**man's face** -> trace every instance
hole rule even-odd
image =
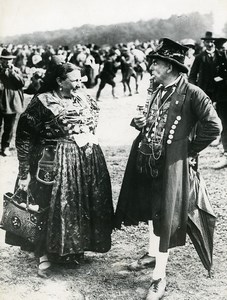
[[[216,49],[215,48],[214,40],[210,39],[212,40],[205,40],[204,43],[205,48],[209,51],[214,50],[212,49]]]
[[[152,76],[153,74],[154,78],[157,83],[163,83],[166,78],[168,75],[167,70],[168,72],[169,67],[169,63],[164,60],[158,59],[153,59],[150,69],[152,72]]]
[[[13,61],[13,59],[1,59],[1,64],[3,67],[4,68],[8,68],[12,65]]]

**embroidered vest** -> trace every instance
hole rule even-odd
[[[154,99],[148,108],[146,118],[147,116],[147,124],[143,130],[142,135],[142,139],[139,145],[137,159],[137,169],[140,173],[144,173],[153,177],[157,177],[159,172],[158,167],[159,163],[157,161],[162,157],[164,153],[164,147],[163,143],[164,139],[165,126],[167,118],[171,100],[171,96],[173,92],[175,87],[171,85],[166,92],[163,97],[162,95],[163,89],[160,87]]]

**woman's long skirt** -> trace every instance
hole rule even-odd
[[[11,234],[6,234],[6,242],[10,244],[22,246],[22,249],[33,249],[38,257],[46,253],[61,257],[80,254],[85,251],[106,252],[111,248],[111,235],[113,227],[113,211],[112,196],[110,178],[103,153],[99,145],[86,145],[80,148],[76,143],[68,141],[59,141],[56,148],[55,161],[54,167],[55,179],[53,185],[47,185],[37,180],[36,176],[37,166],[37,158],[40,158],[40,149],[36,150],[39,154],[33,153],[31,159],[31,181],[29,185],[29,192],[35,204],[38,204],[42,208],[49,206],[49,212],[45,228],[42,233],[39,240],[35,245],[31,245],[19,238]]]

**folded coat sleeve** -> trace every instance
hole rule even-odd
[[[26,109],[21,115],[18,122],[16,134],[16,141],[17,155],[19,162],[19,179],[26,179],[30,169],[29,164],[30,154],[37,138],[41,129],[43,122],[45,118],[46,110],[47,110],[37,98],[33,98],[31,102]]]
[[[196,134],[192,140],[189,145],[189,156],[194,156],[195,155],[204,149],[214,140],[221,134],[222,128],[221,120],[219,118],[216,111],[213,106],[211,101],[207,95],[199,88],[192,93],[191,100],[191,105],[193,113],[197,120]]]

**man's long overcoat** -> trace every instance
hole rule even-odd
[[[171,98],[171,102],[165,127],[164,141],[165,153],[164,174],[161,182],[159,192],[161,193],[162,205],[160,215],[160,251],[165,252],[172,247],[185,245],[188,214],[190,181],[188,157],[196,154],[205,148],[220,134],[221,128],[221,123],[211,102],[207,95],[199,88],[192,84],[188,83],[186,78],[182,76]],[[140,141],[140,133],[133,144],[128,161],[120,193],[115,216],[115,226],[120,229],[122,223],[126,225],[137,225],[139,221],[144,221],[138,214],[138,206],[139,204],[136,198],[135,188],[137,175],[135,164],[138,145]],[[179,120],[170,143],[167,143],[172,126],[176,120]],[[151,202],[153,195],[151,191],[148,198]],[[151,97],[152,102],[155,97],[155,92]],[[196,136],[194,133],[196,127]],[[193,140],[191,138],[193,132]]]

